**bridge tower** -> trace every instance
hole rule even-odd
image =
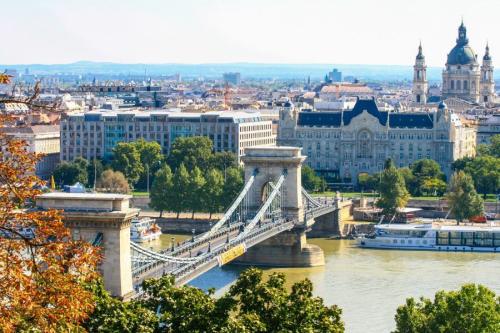
[[[123,299],[128,299],[133,293],[130,247],[130,226],[132,218],[139,214],[139,209],[130,208],[131,195],[96,193],[75,193],[53,192],[40,195],[36,198],[36,205],[38,209],[63,209],[63,223],[69,228],[74,239],[80,239],[101,247],[103,258],[99,268],[103,278],[105,288],[114,296]]]
[[[244,256],[237,259],[238,263],[291,267],[304,267],[324,265],[324,255],[322,249],[315,245],[307,244],[306,235],[307,224],[304,217],[304,210],[302,198],[301,167],[306,157],[301,155],[301,148],[281,146],[282,147],[254,147],[245,149],[245,154],[242,158],[245,170],[245,180],[249,179],[257,171],[253,186],[249,193],[249,207],[256,209],[265,201],[264,195],[266,186],[271,182],[276,182],[282,174],[286,175],[282,188],[282,213],[285,218],[297,221],[297,225],[293,230],[283,232],[249,249]]]

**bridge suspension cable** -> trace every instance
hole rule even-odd
[[[317,207],[324,206],[316,200],[302,187],[301,190],[302,194],[305,198],[307,203],[314,207]]]
[[[243,189],[230,207],[226,212],[222,218],[210,229],[210,231],[202,235],[199,239],[204,239],[213,236],[217,230],[221,228],[227,221],[231,219],[231,217],[236,210],[240,207],[239,213],[239,219],[243,218],[244,219],[247,212],[248,206],[247,208],[248,202],[247,194],[252,186],[258,171],[259,170],[255,169],[252,175],[248,180]],[[244,203],[245,207],[241,207],[242,200]]]
[[[169,256],[152,251],[144,248],[133,242],[130,243],[132,250],[137,252],[145,257],[145,261],[151,261],[149,260],[154,259],[157,261],[169,262],[182,263],[190,263],[196,260],[196,258],[184,258]]]
[[[253,219],[249,223],[245,228],[243,232],[238,235],[233,241],[238,241],[247,235],[257,224],[262,218],[267,211],[270,206],[273,202],[273,201],[280,191],[286,177],[286,173],[283,173],[280,177],[277,182],[273,187],[273,189],[271,193],[265,202],[261,207]]]

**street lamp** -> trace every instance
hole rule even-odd
[[[172,248],[172,252],[175,248],[175,237],[171,237]]]
[[[191,230],[192,234],[192,242],[196,241],[195,240],[195,229],[194,228]]]

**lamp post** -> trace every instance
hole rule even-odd
[[[175,237],[171,237],[172,248],[172,252],[175,248]]]
[[[195,240],[195,229],[194,228],[191,230],[192,234],[192,242],[196,241]]]

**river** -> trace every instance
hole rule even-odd
[[[490,253],[476,253],[379,250],[362,249],[355,247],[353,241],[345,240],[309,239],[309,243],[318,245],[324,250],[326,263],[325,267],[303,268],[290,268],[264,269],[266,274],[274,272],[283,272],[286,276],[289,285],[307,277],[313,282],[315,294],[323,298],[327,305],[338,304],[344,312],[342,316],[348,333],[389,332],[395,328],[394,317],[398,305],[404,304],[406,298],[411,296],[418,297],[423,296],[432,297],[437,290],[442,289],[448,290],[455,289],[467,282],[484,284],[500,295],[500,254]],[[221,268],[217,268],[192,281],[191,285],[205,289],[212,287],[216,288],[218,294],[223,293],[245,267],[233,265],[229,265]],[[181,241],[190,237],[185,235],[168,235],[164,234],[160,240],[148,245],[155,248],[166,247],[171,244],[171,237],[175,237],[175,241]]]

